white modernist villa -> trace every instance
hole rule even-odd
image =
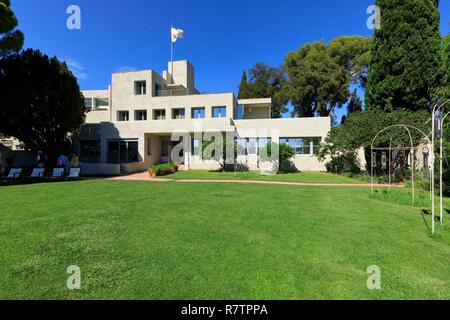
[[[202,94],[195,88],[193,67],[187,60],[179,61],[169,62],[168,71],[164,71],[162,76],[151,70],[112,73],[112,83],[107,90],[83,91],[87,109],[86,124],[81,130],[74,144],[75,152],[79,155],[84,174],[101,174],[114,175],[145,170],[151,165],[172,160],[172,150],[179,140],[173,141],[173,135],[181,136],[185,146],[180,153],[182,169],[216,169],[219,163],[211,160],[203,161],[199,155],[202,136],[213,132],[233,134],[238,144],[245,148],[245,155],[239,156],[238,161],[245,164],[249,169],[256,170],[260,167],[258,149],[269,141],[291,144],[298,152],[292,161],[300,171],[322,171],[326,168],[314,155],[314,151],[330,131],[331,121],[329,117],[271,119],[271,98],[239,100],[231,93]]]

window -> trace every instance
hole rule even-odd
[[[95,104],[96,108],[104,108],[109,106],[109,99],[103,98],[99,98],[95,99],[96,103]]]
[[[202,140],[200,139],[194,139],[193,137],[192,142],[192,155],[198,156],[199,154],[200,156],[200,152]]]
[[[99,163],[100,161],[101,149],[101,144],[100,140],[81,140],[80,143],[80,160],[81,162],[92,163]]]
[[[226,108],[225,106],[221,106],[219,107],[213,107],[212,110],[212,114],[213,118],[225,118],[227,114]]]
[[[185,109],[183,108],[180,108],[176,109],[172,109],[172,119],[185,119]]]
[[[147,138],[147,155],[150,156],[151,156],[151,138],[149,138],[151,137]]]
[[[136,110],[135,113],[135,121],[146,121],[147,119],[147,111],[145,110]]]
[[[196,108],[192,108],[192,118],[194,119],[198,119],[205,118],[205,108],[203,107],[200,107]]]
[[[235,111],[235,118],[236,120],[240,120],[244,119],[244,106],[242,105],[237,105]]]
[[[92,98],[85,98],[85,108],[88,109],[92,109]]]
[[[129,121],[129,111],[118,111],[117,117],[118,121]]]
[[[153,113],[153,120],[165,120],[166,118],[166,110],[162,109],[160,110],[154,110]]]
[[[289,145],[294,148],[295,148],[297,156],[298,155],[312,155],[316,152],[317,152],[320,145],[321,139],[322,138],[318,138],[314,137],[315,138],[280,138],[280,144],[284,144],[285,143]]]
[[[254,138],[247,138],[247,152],[245,152],[249,155],[256,155],[257,153],[258,139]]]
[[[155,89],[154,96],[160,96],[162,91],[162,89],[161,85],[160,85],[157,83],[155,83],[154,86],[154,91]]]
[[[146,81],[136,81],[135,84],[135,95],[146,95]]]
[[[108,141],[108,163],[132,163],[139,162],[138,141],[136,140],[122,140],[118,141]]]

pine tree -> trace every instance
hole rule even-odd
[[[0,0],[0,58],[21,50],[23,46],[24,40],[24,36],[22,32],[15,29],[18,23],[17,19],[10,7],[10,0]]]
[[[357,94],[357,90],[355,89],[351,95],[350,100],[347,106],[347,115],[349,115],[354,112],[361,111],[362,111],[362,102],[358,95]]]
[[[367,108],[376,108],[386,111],[391,111],[403,108],[414,111],[429,109],[434,99],[433,94],[440,85],[440,59],[439,52],[441,40],[439,29],[440,20],[437,0],[377,0],[376,4],[381,8],[381,29],[375,31],[371,61],[369,70],[366,97]]]

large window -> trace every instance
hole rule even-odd
[[[100,140],[81,140],[80,143],[80,160],[81,162],[90,163],[98,163],[100,162],[101,150],[101,144]]]
[[[317,152],[320,145],[321,139],[322,138],[316,137],[309,137],[307,138],[280,138],[280,144],[287,144],[294,148],[296,150],[296,154],[299,155],[312,155],[316,152]]]
[[[162,110],[154,110],[153,113],[153,120],[165,120],[166,118],[166,110],[164,109],[160,109]]]
[[[236,120],[240,120],[244,119],[244,106],[242,105],[237,105],[235,109],[235,115],[234,115]]]
[[[175,108],[177,109],[172,109],[172,119],[185,119],[185,109],[183,108]]]
[[[212,107],[212,114],[213,118],[225,118],[227,113],[226,108],[225,106],[221,106],[217,107]]]
[[[147,119],[147,111],[145,110],[136,110],[135,113],[135,121],[146,121]]]
[[[199,107],[195,108],[192,108],[192,118],[194,119],[198,119],[205,118],[205,108],[203,107]]]
[[[108,142],[108,163],[132,163],[139,162],[138,140],[121,140],[119,141],[115,140]]]
[[[117,116],[117,120],[120,121],[129,121],[129,111],[118,111]]]
[[[146,81],[136,81],[135,84],[135,95],[146,95]]]
[[[255,155],[259,154],[261,149],[265,148],[270,141],[271,143],[271,138],[237,138],[235,141],[237,145],[238,153],[240,155]]]
[[[88,109],[92,109],[92,98],[85,98],[85,108]]]
[[[200,156],[202,140],[200,139],[194,139],[193,137],[192,142],[192,155],[198,156],[199,154]]]
[[[109,105],[109,99],[103,98],[96,98],[95,101],[96,101],[95,104],[96,108],[107,108]]]

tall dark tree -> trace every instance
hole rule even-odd
[[[10,7],[10,0],[0,0],[0,58],[8,55],[15,52],[18,52],[22,49],[24,41],[24,36],[22,32],[15,29],[18,23],[18,21],[14,13]]]
[[[450,99],[450,35],[448,35],[443,39],[442,43],[441,52],[442,63],[443,83],[443,96],[448,99]]]
[[[238,99],[246,99],[251,98],[251,95],[249,85],[247,79],[247,75],[245,71],[243,71],[242,77],[241,81],[239,85]]]
[[[18,54],[14,54],[0,60],[0,132],[6,135],[14,137],[23,142],[28,149],[35,151],[41,150],[48,155],[50,161],[54,161],[65,144],[70,133],[75,132],[84,121],[85,117],[84,99],[81,93],[76,79],[68,69],[65,63],[60,63],[55,57],[51,58],[36,51],[29,49]]]
[[[376,4],[381,8],[381,29],[375,31],[365,100],[367,108],[376,108],[386,111],[391,111],[403,108],[414,111],[429,109],[434,99],[433,93],[439,85],[440,79],[440,60],[439,51],[441,40],[439,29],[439,22],[438,1],[434,0],[377,0]]]

